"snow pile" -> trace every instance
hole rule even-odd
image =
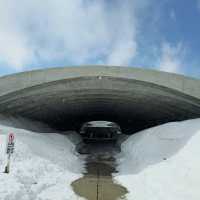
[[[199,188],[200,184],[200,119],[194,119],[196,120],[191,120],[180,122],[169,123],[142,131],[136,134],[131,136],[121,145],[122,151],[117,158],[119,174],[115,174],[115,180],[127,188],[130,192],[126,196],[128,200],[146,200],[150,199],[157,200],[200,200],[200,192]]]
[[[70,185],[75,180],[81,177],[81,173],[84,165],[83,161],[75,152],[75,146],[67,137],[67,136],[54,133],[37,133],[21,129],[12,128],[0,125],[0,199],[4,200],[68,200],[79,199],[74,193]],[[11,132],[15,134],[16,140],[14,153],[11,160],[11,166],[10,173],[8,174],[3,173],[6,163],[7,156],[5,153],[6,148],[7,134]]]

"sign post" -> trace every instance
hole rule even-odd
[[[14,150],[14,134],[12,133],[10,133],[8,137],[7,151],[8,157],[7,164],[5,168],[5,173],[9,173],[10,169],[10,162],[11,154],[13,154]]]

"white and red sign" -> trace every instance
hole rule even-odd
[[[15,138],[13,133],[10,133],[8,137],[7,151],[7,154],[12,154],[14,151],[14,140]]]
[[[11,133],[9,135],[9,143],[14,143],[14,135],[15,134]]]

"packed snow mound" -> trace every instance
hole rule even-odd
[[[200,192],[199,188],[200,182],[200,136],[200,119],[196,119],[194,120],[189,120],[181,122],[177,122],[169,123],[139,132],[129,137],[126,141],[122,143],[121,148],[122,152],[117,156],[118,168],[119,173],[115,175],[115,180],[119,182],[129,190],[127,197],[128,200],[146,200],[150,199],[159,200],[161,199],[166,200],[184,200],[188,199],[193,200],[200,200]]]
[[[67,136],[55,133],[38,133],[25,130],[8,127],[0,125],[0,198],[2,200],[53,200],[69,200],[78,199],[70,186],[73,181],[81,177],[84,166],[83,159],[82,160],[75,150],[75,144],[70,141]],[[16,138],[15,149],[14,153],[11,158],[11,167],[9,175],[4,173],[3,174],[7,160],[6,150],[7,136],[10,133],[14,133]]]

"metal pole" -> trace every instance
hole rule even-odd
[[[8,159],[7,166],[5,168],[5,173],[9,173],[10,169],[10,161],[11,153],[10,151],[8,155]]]

